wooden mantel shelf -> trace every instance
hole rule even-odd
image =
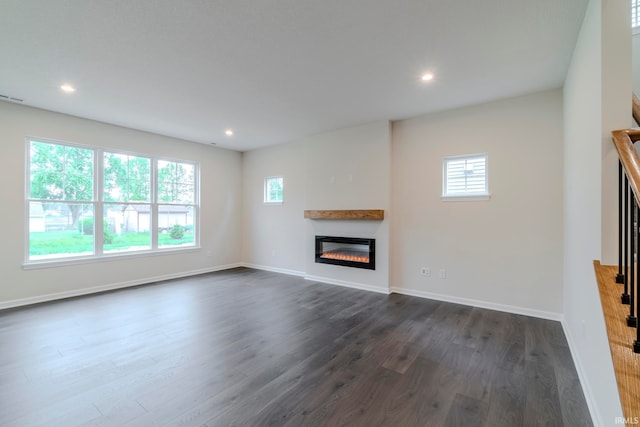
[[[318,220],[384,220],[384,210],[304,210],[304,218]]]

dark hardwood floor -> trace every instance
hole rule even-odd
[[[242,268],[96,295],[0,312],[0,426],[331,426],[587,426],[592,425],[573,362],[560,323],[552,321],[400,295],[385,295],[311,282],[296,277]]]

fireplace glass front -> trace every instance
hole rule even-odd
[[[316,236],[315,259],[316,263],[321,263],[375,270],[375,239],[329,236]]]

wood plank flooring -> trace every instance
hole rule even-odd
[[[618,266],[601,265],[599,261],[595,261],[594,265],[610,346],[621,403],[625,417],[634,419],[640,415],[640,355],[633,352],[632,344],[637,337],[635,328],[628,327],[626,319],[629,314],[630,306],[621,304],[621,295],[624,289],[623,284],[617,284],[615,280],[618,270]]]
[[[241,268],[107,293],[0,312],[0,426],[480,426],[591,426],[591,420],[562,329],[558,322],[394,294],[390,296],[306,281],[297,277]]]

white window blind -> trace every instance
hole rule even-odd
[[[488,156],[485,154],[476,154],[474,155],[445,157],[443,161],[443,198],[474,197],[486,198],[489,196],[487,166],[488,168]]]
[[[636,28],[640,26],[640,0],[631,0],[631,10],[632,28]]]

